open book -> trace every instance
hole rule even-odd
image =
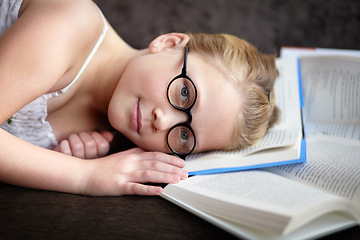
[[[276,103],[281,113],[279,121],[276,125],[269,129],[267,133],[260,142],[253,146],[241,151],[233,151],[227,152],[221,151],[217,151],[206,153],[193,154],[187,158],[187,163],[185,168],[189,173],[189,175],[195,175],[234,171],[265,167],[306,161],[306,145],[303,137],[302,114],[301,115],[302,100],[300,84],[298,62],[296,58],[288,59],[277,59],[276,65],[279,71],[279,76],[274,87],[276,99]]]
[[[162,196],[192,212],[197,214],[209,221],[239,236],[256,239],[280,239],[281,236],[298,239],[300,233],[309,235],[300,235],[302,237],[313,237],[313,233],[301,228],[307,224],[311,226],[322,217],[318,224],[328,227],[324,222],[336,221],[332,228],[346,227],[355,225],[356,216],[360,222],[360,161],[355,159],[360,156],[360,142],[353,140],[341,141],[336,137],[332,138],[315,136],[308,139],[308,159],[306,163],[284,165],[262,170],[243,171],[219,174],[194,176],[177,184],[171,184],[166,187]],[[324,229],[318,228],[314,229],[323,233]],[[342,157],[340,162],[338,157],[341,153]]]
[[[162,196],[222,228],[238,236],[250,239],[299,239],[319,237],[360,223],[360,66],[360,61],[355,57],[300,57],[304,97],[305,128],[307,141],[307,161],[303,163],[292,164],[254,170],[201,176],[194,176],[177,184],[171,184],[166,187]]]

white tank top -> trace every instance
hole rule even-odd
[[[41,147],[51,149],[58,144],[49,122],[46,121],[47,113],[47,100],[60,95],[67,91],[78,79],[86,68],[102,42],[108,29],[108,27],[104,17],[99,8],[99,11],[102,17],[104,25],[103,30],[98,40],[87,59],[72,82],[64,88],[56,92],[45,94],[27,105],[12,116],[11,118],[0,125],[1,128],[18,137],[26,141]],[[0,0],[0,35],[4,32],[17,20],[20,7],[23,0]]]

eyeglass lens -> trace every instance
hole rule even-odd
[[[169,100],[172,105],[179,109],[183,109],[184,110],[190,107],[191,107],[195,100],[196,95],[195,88],[193,84],[189,79],[180,77],[172,81],[169,87],[168,92]]]
[[[170,131],[168,135],[168,139],[169,145],[174,152],[181,154],[186,154],[190,153],[193,149],[195,143],[195,139],[192,131],[188,128],[180,125],[175,127]]]

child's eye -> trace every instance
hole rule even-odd
[[[181,98],[180,101],[181,99],[180,103],[184,103],[188,100],[189,96],[189,92],[187,86],[185,85],[183,86],[182,87],[180,91],[180,96]],[[181,104],[182,106],[185,104]]]
[[[180,135],[181,142],[187,141],[188,139],[188,134],[186,130],[184,129],[182,129]]]
[[[181,90],[181,96],[186,97],[188,97],[188,90],[186,86],[183,86]]]

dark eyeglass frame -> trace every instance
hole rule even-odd
[[[167,97],[168,101],[174,108],[187,114],[188,118],[188,121],[181,123],[177,124],[170,128],[167,134],[167,144],[170,150],[175,154],[180,157],[180,158],[185,160],[186,157],[192,153],[195,148],[196,144],[196,139],[195,134],[191,126],[190,125],[192,121],[192,117],[191,110],[193,107],[196,101],[197,97],[197,89],[193,81],[192,80],[187,74],[186,68],[187,64],[188,46],[186,46],[185,49],[184,53],[184,57],[182,69],[180,74],[172,79],[168,85],[167,90]],[[169,90],[172,83],[179,78],[185,78],[189,80],[193,86],[195,91],[195,95],[193,103],[188,107],[186,108],[182,108],[175,105],[170,101]],[[192,133],[194,138],[194,145],[191,150],[187,153],[186,154],[177,152],[171,148],[169,141],[169,135],[171,131],[175,128],[180,126],[188,128]]]

